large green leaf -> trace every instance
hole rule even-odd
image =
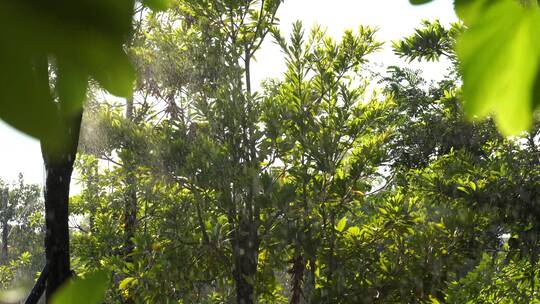
[[[537,7],[523,7],[516,1],[508,0],[498,2],[489,6],[470,26],[468,30],[458,40],[457,51],[461,64],[461,71],[463,75],[463,90],[465,102],[465,110],[470,117],[483,117],[489,114],[493,114],[500,129],[506,135],[515,134],[528,128],[532,120],[534,86],[539,65],[540,49],[540,43],[537,31],[540,26],[540,14]]]
[[[88,74],[74,63],[62,59],[57,62],[57,77],[56,88],[59,99],[63,101],[63,106],[67,113],[74,114],[79,110],[85,99],[86,95],[88,80]]]
[[[108,282],[109,275],[108,271],[102,270],[89,275],[83,279],[76,279],[68,282],[54,294],[51,303],[54,304],[95,304],[100,303],[103,301]]]
[[[39,138],[51,137],[60,130],[59,120],[57,118],[57,109],[49,93],[47,66],[43,59],[36,56],[26,59],[14,56],[12,51],[3,47],[0,51],[0,64],[3,68],[0,72],[0,118],[14,127],[32,136]]]
[[[74,115],[79,115],[85,98],[88,79],[93,78],[112,94],[125,97],[130,96],[135,77],[133,69],[123,47],[130,35],[134,4],[134,0],[82,0],[78,1],[58,0],[44,2],[28,0],[13,1],[0,0],[0,25],[3,30],[0,34],[0,66],[0,118],[14,127],[51,145],[61,146],[64,123],[73,119]]]
[[[463,22],[467,24],[472,24],[482,16],[482,14],[488,6],[495,3],[500,0],[473,0],[475,1],[467,0],[454,0],[455,9],[456,13]]]

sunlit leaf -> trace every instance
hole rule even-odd
[[[359,227],[357,226],[353,226],[349,228],[348,229],[347,231],[349,235],[355,237],[353,236],[358,236],[360,235],[360,231],[361,231]]]
[[[539,67],[540,44],[537,31],[540,26],[540,14],[538,9],[522,7],[515,1],[507,0],[491,5],[458,41],[457,50],[460,60],[464,83],[463,88],[466,112],[471,117],[483,117],[489,114],[493,114],[500,129],[504,134],[516,134],[526,129],[531,125],[532,115],[533,94],[537,71]]]
[[[120,290],[124,290],[128,288],[129,286],[135,282],[136,282],[136,278],[131,277],[127,277],[120,282],[119,287]]]
[[[114,95],[124,97],[130,97],[132,93],[135,79],[135,72],[129,59],[123,51],[121,46],[112,45],[105,41],[101,41],[101,49],[88,50],[87,58],[89,63],[88,68],[90,69],[91,75],[94,78],[108,91]],[[94,41],[96,44],[99,40]]]
[[[96,0],[67,1],[63,0],[51,2],[46,5],[33,1],[0,1],[0,20],[4,30],[0,36],[0,42],[3,46],[0,52],[0,63],[2,67],[0,74],[0,118],[17,129],[41,140],[46,139],[50,147],[63,140],[64,121],[71,119],[69,115],[80,112],[86,94],[87,80],[93,78],[112,94],[127,97],[131,95],[134,78],[133,68],[123,48],[131,33],[134,4],[134,0],[120,0],[116,1]]]
[[[455,11],[459,18],[467,24],[471,24],[480,18],[482,14],[488,5],[492,4],[497,2],[499,0],[477,0],[473,1],[467,0],[454,0],[455,7]]]
[[[339,220],[339,221],[336,225],[335,229],[340,232],[344,231],[345,227],[346,227],[347,219],[348,218],[344,217]]]
[[[89,275],[83,279],[75,279],[66,283],[58,292],[54,294],[51,303],[54,304],[95,304],[100,303],[103,299],[107,286],[109,275],[109,271],[102,270]]]
[[[171,0],[145,0],[144,3],[145,5],[154,10],[164,10],[170,7],[171,3]]]

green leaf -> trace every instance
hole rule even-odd
[[[145,0],[144,3],[146,6],[153,10],[164,10],[168,9],[171,5],[171,1],[169,0]]]
[[[129,59],[122,49],[122,47],[113,45],[104,41],[100,41],[96,39],[93,43],[101,43],[99,50],[95,49],[86,54],[87,60],[90,62],[89,67],[92,77],[99,82],[101,86],[114,95],[127,98],[131,97],[135,80],[135,72]]]
[[[5,30],[0,37],[0,64],[3,68],[0,72],[0,118],[17,129],[41,140],[47,141],[50,146],[62,146],[66,131],[64,122],[72,119],[71,114],[80,113],[86,92],[88,78],[92,77],[113,94],[125,97],[130,97],[135,76],[129,59],[123,48],[131,32],[134,0],[84,0],[80,1],[55,1],[44,11],[42,4],[31,1],[0,1],[0,19]],[[49,70],[51,66],[55,67],[56,83],[51,83]],[[52,93],[53,88],[57,91]]]
[[[441,302],[436,298],[430,295],[429,298],[430,303],[433,304],[441,304]]]
[[[497,0],[477,0],[473,1],[469,0],[455,0],[454,5],[456,13],[461,20],[466,24],[471,24],[480,18],[482,14],[485,10],[488,5],[493,4],[497,2]]]
[[[498,2],[490,6],[470,27],[458,40],[457,51],[460,60],[464,83],[463,88],[466,114],[470,117],[482,117],[493,114],[500,130],[506,135],[512,135],[527,129],[531,124],[534,86],[539,65],[540,45],[537,30],[540,26],[540,15],[538,9],[522,7],[517,1],[508,0]]]
[[[127,277],[120,282],[119,287],[120,290],[124,290],[128,288],[131,284],[136,283],[137,279],[132,277]]]
[[[71,115],[81,110],[86,97],[88,78],[87,73],[75,64],[58,59],[58,66],[56,88],[64,110],[66,114]]]
[[[75,279],[68,282],[58,291],[53,295],[51,303],[54,304],[96,304],[103,301],[105,292],[108,284],[109,272],[104,270],[101,270],[89,275],[83,279]]]
[[[5,50],[0,50],[0,65],[3,67],[0,73],[0,82],[3,86],[0,90],[0,118],[12,126],[32,136],[39,138],[51,137],[57,134],[61,127],[58,120],[56,106],[50,93],[48,82],[48,75],[46,62],[43,56],[40,61],[39,56],[28,58],[23,58],[7,55]]]
[[[418,5],[428,3],[434,0],[410,0],[410,3],[414,5]]]
[[[354,226],[350,227],[347,231],[347,233],[351,236],[359,236],[361,231],[359,227],[357,226]]]
[[[340,232],[344,231],[345,227],[346,227],[347,219],[348,218],[344,217],[340,219],[335,228],[336,230]]]
[[[466,188],[462,186],[458,186],[457,189],[465,193],[469,194],[469,192]]]

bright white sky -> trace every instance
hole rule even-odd
[[[411,34],[420,23],[422,19],[439,19],[444,24],[456,21],[451,0],[438,0],[423,6],[411,6],[408,0],[285,0],[278,13],[283,33],[288,36],[293,22],[300,19],[308,30],[314,23],[328,28],[328,34],[338,38],[345,29],[355,29],[360,25],[367,25],[379,28],[377,37],[381,41],[392,41]],[[39,142],[12,129],[0,120],[0,139],[2,143],[0,147],[0,178],[9,181],[15,181],[19,172],[23,173],[27,182],[34,183],[42,183],[44,175]],[[279,49],[268,40],[257,55],[258,62],[253,66],[253,83],[255,84],[268,77],[279,77],[285,68]],[[396,64],[403,62],[393,56],[387,42],[386,48],[377,55],[371,58],[377,64],[389,65]],[[427,79],[440,77],[446,68],[438,64],[423,64],[421,67]]]

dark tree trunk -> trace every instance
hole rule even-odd
[[[308,261],[309,269],[305,269],[304,277],[304,281],[303,296],[302,301],[299,303],[306,304],[312,303],[313,293],[315,290],[315,277],[316,279],[315,270],[315,259],[313,258]]]
[[[126,179],[126,183],[127,187],[125,197],[124,224],[125,229],[124,232],[124,251],[127,262],[132,262],[132,257],[131,255],[134,249],[134,244],[133,239],[135,235],[136,224],[137,220],[137,195],[135,186],[136,180],[132,171],[128,171],[128,175]]]
[[[291,295],[290,304],[300,304],[303,297],[303,290],[302,286],[304,279],[305,263],[304,258],[300,255],[296,255],[296,257],[291,260],[292,267],[288,271],[291,277]]]
[[[9,221],[8,210],[8,188],[0,190],[0,197],[0,210],[2,230],[2,241],[1,245],[2,245],[0,257],[0,264],[5,266],[8,262],[8,246],[9,226],[8,219]]]
[[[68,209],[70,184],[72,172],[77,150],[82,113],[75,117],[72,121],[66,122],[65,137],[67,140],[63,143],[61,151],[52,148],[48,142],[42,140],[41,144],[46,174],[45,188],[44,192],[46,225],[45,245],[46,261],[49,271],[46,284],[46,297],[48,302],[52,294],[71,276],[69,246],[69,232],[68,221],[69,213]]]
[[[99,186],[97,186],[99,183],[99,174],[98,161],[94,159],[90,172],[89,176],[89,180],[86,186],[91,192],[89,193],[90,197],[92,209],[91,209],[89,217],[89,230],[91,234],[96,234],[95,223],[95,216],[97,213],[97,208],[96,203],[99,198]]]
[[[2,265],[6,265],[8,262],[8,257],[9,251],[8,246],[9,226],[9,225],[6,219],[2,224],[2,246],[0,262]]]
[[[132,149],[129,137],[126,142],[122,156],[122,160],[125,168],[126,173],[125,186],[126,184],[125,197],[124,220],[124,251],[127,262],[132,262],[132,258],[131,255],[134,249],[133,237],[135,236],[136,223],[137,219],[137,198],[135,168]],[[133,99],[130,98],[126,100],[126,119],[132,124],[134,117]]]
[[[254,223],[241,222],[238,227],[239,228],[233,241],[233,253],[234,263],[233,276],[236,285],[237,303],[240,304],[254,304],[254,287],[255,277],[257,270],[257,263],[259,242],[257,232]]]
[[[46,258],[50,268],[50,275],[48,278],[46,292],[48,298],[70,275],[69,240],[68,217],[68,206],[69,188],[72,166],[68,163],[46,163],[45,211],[46,213],[46,225],[47,229],[45,238]]]
[[[48,276],[49,268],[48,270],[48,265],[46,264],[34,286],[29,295],[25,301],[25,304],[37,304],[41,298],[46,286],[46,281]]]
[[[295,259],[299,259],[303,261],[303,274],[301,278],[303,284],[301,287],[301,296],[297,303],[302,304],[308,304],[312,302],[313,291],[315,290],[315,263],[316,249],[315,242],[313,239],[311,227],[312,223],[308,220],[310,212],[310,203],[308,197],[308,191],[307,187],[308,181],[304,179],[302,185],[303,218],[299,221],[301,226],[301,230],[305,231],[304,240],[296,239],[297,244],[296,245],[299,251]],[[302,156],[301,162],[304,169],[306,165],[305,160],[305,156]],[[305,168],[304,174],[308,177],[308,172]]]
[[[136,180],[131,163],[126,169],[127,171],[127,176],[125,181],[127,187],[125,195],[124,224],[124,244],[123,248],[124,260],[127,263],[134,263],[133,253],[135,246],[133,239],[135,236],[137,221],[137,203]],[[133,298],[129,297],[125,298],[121,301],[125,304],[131,304],[135,303]]]
[[[133,263],[133,257],[132,255],[135,247],[133,239],[135,235],[137,224],[138,201],[137,194],[137,181],[135,173],[135,161],[133,155],[134,151],[129,137],[124,144],[124,150],[121,156],[125,171],[126,171],[125,185],[126,187],[124,195],[125,199],[124,214],[124,243],[123,247],[124,255],[124,259],[126,263]],[[134,117],[134,112],[133,99],[129,97],[126,101],[126,119],[131,123],[133,123]],[[128,304],[134,303],[133,298],[124,298],[123,303]]]

